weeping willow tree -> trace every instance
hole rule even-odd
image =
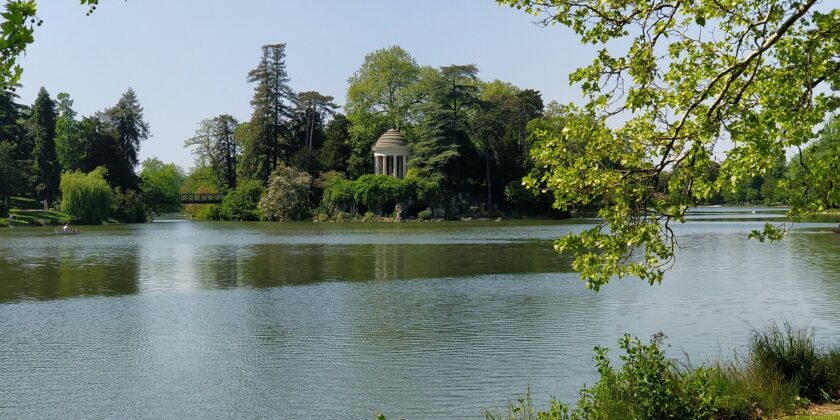
[[[60,187],[62,198],[61,209],[71,215],[75,222],[83,224],[98,224],[108,219],[113,198],[113,193],[104,176],[105,168],[101,167],[87,174],[78,171],[65,173],[61,176]]]
[[[654,284],[662,280],[664,270],[672,264],[677,240],[671,226],[684,221],[687,208],[735,187],[743,180],[767,173],[788,150],[806,146],[827,116],[839,106],[836,91],[840,85],[840,10],[819,6],[817,0],[497,0],[537,17],[540,24],[568,26],[584,44],[598,51],[592,63],[571,73],[570,82],[581,87],[586,104],[567,107],[567,125],[558,133],[542,133],[532,154],[537,165],[546,169],[541,175],[528,180],[530,186],[553,193],[556,207],[563,209],[579,205],[598,205],[602,224],[578,234],[570,234],[556,242],[556,249],[576,255],[573,266],[592,289],[597,290],[613,278],[634,275]],[[803,181],[815,186],[793,201],[788,215],[820,210],[830,203],[819,192],[829,181],[827,164],[811,165],[803,172]],[[768,225],[750,235],[761,240],[778,240],[785,234],[785,225]],[[821,162],[835,162],[838,155],[827,153]],[[569,152],[583,140],[585,147],[581,153]]]

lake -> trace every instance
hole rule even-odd
[[[570,259],[551,251],[554,238],[592,226],[594,220],[372,224],[301,223],[241,223],[165,221],[146,224],[84,227],[81,235],[54,235],[51,228],[0,229],[0,418],[238,418],[371,418],[380,410],[392,418],[480,418],[483,408],[501,408],[530,386],[535,402],[544,407],[550,395],[575,403],[578,387],[595,379],[592,347],[603,344],[617,350],[616,341],[625,331],[645,339],[660,331],[667,334],[670,354],[700,362],[743,348],[751,330],[775,319],[814,327],[821,340],[834,343],[840,335],[840,237],[827,229],[840,219],[826,216],[799,223],[782,243],[762,244],[746,238],[748,232],[782,216],[774,209],[699,209],[677,231],[681,248],[662,285],[651,287],[637,279],[616,280],[595,295],[570,271]]]

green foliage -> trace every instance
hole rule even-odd
[[[395,203],[408,198],[407,193],[407,182],[385,175],[364,175],[354,182],[355,186],[353,194],[353,198],[355,202],[376,213],[381,214],[383,208],[386,203]]]
[[[181,187],[181,192],[186,193],[218,193],[219,189],[212,168],[205,166],[198,166],[193,168],[191,172],[185,177]]]
[[[421,70],[410,54],[398,46],[393,46],[386,49],[381,49],[367,55],[361,67],[349,80],[350,85],[347,94],[347,109],[352,122],[359,113],[370,115],[381,111],[387,115],[391,127],[400,130],[403,125],[412,118],[418,104],[426,94],[421,83]]]
[[[143,201],[148,211],[158,214],[169,212],[176,212],[180,210],[180,191],[185,179],[184,171],[172,163],[166,164],[155,158],[145,159],[142,165],[140,176],[140,187],[143,193]]]
[[[599,376],[598,382],[592,388],[584,388],[581,392],[581,399],[576,410],[582,418],[602,419],[625,418],[652,419],[698,419],[709,418],[713,415],[714,397],[708,391],[708,370],[702,368],[692,369],[681,369],[674,360],[668,359],[662,349],[662,336],[658,335],[646,345],[636,338],[632,340],[628,334],[619,340],[619,346],[626,353],[620,356],[622,363],[621,368],[615,368],[607,355],[607,349],[595,347],[595,359]]]
[[[840,396],[840,347],[834,346],[824,349],[818,346],[812,329],[795,328],[786,322],[782,328],[773,322],[766,329],[754,331],[746,354],[737,354],[734,360],[717,362],[710,368],[701,367],[691,368],[666,357],[662,345],[662,334],[657,334],[647,345],[626,335],[618,341],[623,353],[620,366],[614,366],[605,348],[595,347],[595,358],[599,379],[595,385],[580,391],[581,397],[574,410],[552,399],[549,411],[541,412],[532,405],[529,393],[509,405],[507,417],[488,410],[484,415],[489,419],[661,419],[667,418],[688,419],[763,419],[792,414],[811,402],[831,402]]]
[[[255,180],[250,180],[242,183],[226,194],[219,208],[219,217],[223,220],[252,221],[259,220],[260,216],[258,208],[258,204],[263,191],[262,182]]]
[[[334,98],[328,95],[324,95],[316,91],[306,91],[298,93],[296,102],[297,106],[294,113],[293,128],[294,145],[293,149],[313,151],[319,147],[324,141],[324,127],[327,117],[335,115],[338,105],[333,102]],[[298,169],[304,169],[302,166]]]
[[[832,116],[821,130],[817,139],[794,157],[791,161],[787,171],[785,187],[789,190],[788,194],[790,201],[799,212],[818,212],[828,208],[835,208],[840,207],[840,151],[840,118]]]
[[[593,63],[570,74],[570,81],[580,86],[587,103],[580,109],[572,108],[562,133],[547,133],[533,155],[537,166],[545,166],[546,172],[533,186],[553,193],[558,208],[599,203],[603,222],[599,228],[563,239],[557,248],[576,254],[575,267],[594,290],[615,277],[634,274],[651,283],[661,280],[663,270],[673,258],[674,235],[667,223],[683,221],[686,209],[770,171],[785,154],[786,149],[804,145],[813,138],[813,128],[840,104],[836,92],[825,89],[840,84],[840,71],[835,52],[840,44],[840,37],[832,28],[840,27],[840,10],[815,11],[816,0],[780,3],[755,0],[722,3],[716,0],[686,2],[618,0],[614,1],[504,0],[498,1],[541,17],[543,23],[569,26],[583,41],[598,50]],[[823,196],[802,202],[792,201],[790,214],[831,204]],[[732,144],[715,177],[715,145],[725,142]],[[816,169],[811,180],[816,190],[832,182],[826,174]],[[582,139],[585,143],[585,153],[568,156],[566,151]]]
[[[398,46],[392,47],[375,51],[367,55],[362,65],[349,80],[350,85],[347,92],[347,101],[345,107],[348,119],[351,123],[350,132],[352,140],[352,154],[348,162],[348,170],[353,178],[372,172],[371,148],[377,137],[391,127],[406,133],[410,123],[416,119],[419,105],[427,95],[422,79],[424,73],[434,70],[420,68],[410,54]]]
[[[807,401],[799,397],[796,384],[784,381],[779,373],[772,370],[768,370],[750,363],[726,362],[719,362],[714,365],[710,375],[710,387],[717,396],[715,407],[718,418],[735,419],[760,419],[786,413],[793,413]]]
[[[248,75],[248,82],[256,84],[251,104],[254,110],[248,128],[242,132],[243,155],[242,160],[242,170],[245,177],[266,182],[270,174],[285,155],[289,156],[290,144],[290,126],[288,118],[292,113],[292,105],[298,99],[288,84],[289,80],[285,62],[285,44],[263,45],[260,62]]]
[[[327,124],[324,134],[324,143],[319,154],[319,159],[321,167],[326,171],[337,171],[346,173],[348,169],[348,162],[352,149],[349,130],[351,125],[349,121],[344,115],[338,114]]]
[[[137,188],[137,177],[134,172],[134,167],[139,163],[138,156],[141,142],[149,138],[149,125],[143,120],[143,109],[133,89],[129,87],[119,100],[116,105],[106,110],[103,115],[108,131],[112,134],[114,142],[114,153],[112,167],[109,167],[110,183],[125,190]]]
[[[840,396],[836,394],[840,389],[832,388],[840,378],[829,378],[829,365],[824,362],[825,357],[818,349],[812,329],[796,328],[787,322],[781,328],[775,323],[771,323],[767,328],[754,332],[751,338],[750,348],[751,362],[764,371],[778,372],[785,383],[796,384],[798,394],[813,401],[822,401],[831,400],[830,393]]]
[[[552,398],[550,402],[549,410],[545,411],[538,411],[532,402],[530,390],[529,388],[523,397],[517,399],[516,402],[510,401],[508,404],[506,416],[490,410],[484,410],[485,420],[565,420],[573,418],[569,407],[565,404],[559,402]]]
[[[88,171],[101,166],[107,168],[106,180],[114,187],[119,187],[124,191],[137,188],[139,180],[135,172],[141,142],[149,137],[149,126],[143,119],[143,110],[138,101],[135,93],[130,87],[122,96],[116,105],[103,112],[97,113],[93,116],[83,118],[79,125],[80,134],[83,145],[82,150],[76,150],[81,156],[80,162],[81,170]]]
[[[113,218],[121,222],[128,223],[142,223],[147,221],[147,209],[145,205],[143,197],[134,190],[129,190],[124,192],[118,187],[114,188],[111,212]]]
[[[55,145],[57,158],[61,166],[63,172],[79,170],[82,166],[83,153],[85,145],[84,139],[82,135],[81,122],[75,119],[76,113],[72,108],[73,101],[67,93],[62,92],[57,95],[57,109],[59,116],[56,122],[56,132]]]
[[[411,156],[409,164],[419,176],[443,181],[446,177],[446,170],[452,161],[460,157],[457,144],[453,142],[447,134],[447,130],[452,122],[450,118],[452,112],[433,105],[425,109],[425,113],[417,132],[417,140],[411,144]]]
[[[217,181],[211,167],[195,167],[185,178],[181,188],[181,193],[215,194],[219,192]],[[219,212],[219,205],[213,204],[187,204],[183,206],[184,212],[194,219],[203,220],[218,220],[221,218]]]
[[[263,219],[268,220],[302,220],[309,216],[309,206],[308,197],[312,180],[310,174],[280,164],[270,177],[265,193],[259,201],[259,209]]]
[[[240,147],[236,136],[238,131],[239,125],[238,121],[230,115],[223,114],[211,119],[202,120],[194,136],[184,142],[184,147],[192,147],[192,152],[195,157],[196,166],[210,168],[215,178],[216,186],[226,189],[235,187],[237,180],[237,163],[240,157]]]
[[[35,189],[41,198],[49,203],[58,193],[61,169],[57,159],[55,146],[56,128],[56,113],[55,104],[43,86],[39,91],[27,124],[28,134],[34,143],[33,158],[33,169]]]
[[[105,168],[99,168],[87,174],[80,172],[70,172],[62,174],[60,185],[62,197],[61,207],[62,211],[72,216],[75,222],[85,224],[98,224],[109,218],[113,197],[113,193],[104,177]]]
[[[418,213],[417,217],[421,220],[429,220],[431,219],[433,214],[431,209],[427,208],[419,212]]]
[[[24,180],[22,175],[23,171],[14,155],[14,145],[6,141],[0,141],[0,181],[0,202],[5,202],[5,200],[20,192],[24,187]]]
[[[36,15],[37,8],[35,0],[11,0],[6,2],[5,9],[2,14],[3,23],[0,27],[0,63],[0,86],[3,90],[16,87],[23,70],[17,62],[18,58],[25,53],[26,47],[34,42],[34,31],[36,26],[40,26],[42,22]],[[80,0],[81,5],[89,5],[88,15],[94,10],[99,0]]]
[[[435,181],[417,178],[398,179],[385,175],[370,175],[365,175],[354,181],[338,178],[329,181],[325,186],[321,204],[322,208],[330,213],[350,207],[355,209],[361,207],[377,214],[381,214],[386,205],[394,205],[398,203],[404,203],[408,205],[428,204],[435,205],[442,199],[442,193],[439,184]]]

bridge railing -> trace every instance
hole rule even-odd
[[[222,194],[214,193],[180,193],[180,199],[182,204],[190,204],[213,203],[220,203],[222,199]]]

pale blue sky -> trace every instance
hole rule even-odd
[[[317,1],[221,0],[104,0],[93,15],[85,17],[86,9],[74,0],[39,0],[39,15],[44,21],[22,63],[25,68],[20,93],[22,102],[31,104],[38,89],[44,85],[53,97],[60,92],[69,92],[80,115],[89,115],[114,104],[129,85],[135,88],[154,136],[141,145],[141,158],[155,156],[189,168],[193,158],[182,142],[193,134],[199,120],[227,112],[242,121],[249,119],[252,88],[246,81],[246,73],[257,64],[262,44],[282,42],[287,43],[287,65],[294,90],[317,90],[335,97],[343,105],[348,79],[370,51],[394,45],[403,46],[421,65],[476,64],[484,80],[499,79],[542,91],[544,100],[567,102],[577,99],[579,90],[568,86],[568,73],[589,61],[593,55],[591,48],[582,47],[566,28],[538,28],[524,12],[498,6],[493,0],[321,0]]]

